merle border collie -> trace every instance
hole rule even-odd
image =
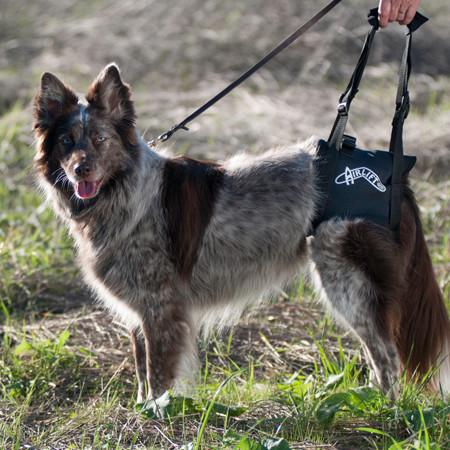
[[[307,239],[320,199],[313,165],[315,148],[311,143],[273,149],[257,156],[242,153],[219,164],[199,161],[184,157],[168,157],[147,146],[135,128],[136,117],[129,86],[123,82],[117,66],[111,63],[94,79],[84,101],[52,74],[44,73],[34,104],[34,127],[37,140],[36,168],[41,187],[58,215],[67,225],[76,246],[79,263],[85,279],[100,301],[130,330],[138,383],[138,402],[156,400],[170,388],[184,389],[197,368],[197,335],[234,323],[248,306],[267,297],[307,268],[322,299],[337,320],[360,339],[375,381],[385,393],[395,396],[401,372],[413,379],[430,373],[430,387],[450,392],[450,323],[428,253],[414,196],[405,178],[399,234],[365,220],[332,219],[321,224],[312,237]]]

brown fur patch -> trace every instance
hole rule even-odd
[[[197,255],[204,233],[212,215],[216,198],[223,181],[223,171],[215,164],[202,162],[183,157],[168,160],[165,166],[162,190],[162,205],[166,215],[167,229],[169,240],[169,252],[179,274],[185,279],[189,277],[196,261]]]
[[[405,186],[399,235],[399,239],[395,239],[394,233],[380,226],[366,222],[351,225],[343,249],[345,256],[364,272],[374,287],[376,303],[374,305],[379,331],[396,344],[401,361],[410,377],[415,373],[423,376],[435,364],[445,341],[450,337],[450,323],[440,290],[435,277],[422,229],[418,208],[413,194],[409,187]]]
[[[393,341],[398,331],[398,326],[401,313],[398,298],[402,291],[403,285],[401,274],[402,260],[398,245],[394,240],[392,232],[381,226],[368,222],[350,224],[343,248],[344,256],[355,264],[371,282],[375,289],[375,296],[373,305],[377,326],[380,333]]]
[[[397,344],[401,359],[411,376],[416,370],[419,375],[425,375],[430,368],[434,366],[443,348],[443,344],[450,339],[450,323],[441,292],[436,279],[422,228],[418,207],[412,191],[407,186],[405,190],[400,229],[400,241],[406,262],[405,289],[400,300],[400,306],[402,310],[402,316]]]

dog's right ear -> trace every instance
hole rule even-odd
[[[34,104],[34,127],[36,131],[43,132],[50,128],[60,116],[70,111],[70,109],[77,105],[78,99],[75,93],[51,73],[44,73],[41,78],[41,85],[39,90],[35,97]]]

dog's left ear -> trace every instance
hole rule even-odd
[[[116,64],[113,63],[106,66],[100,73],[96,79],[91,85],[86,96],[87,101],[95,108],[102,110],[107,116],[111,118],[117,123],[127,127],[133,127],[135,122],[135,113],[133,103],[131,100],[131,92],[129,86],[122,81],[119,69]]]

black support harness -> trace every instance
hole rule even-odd
[[[402,194],[402,179],[413,167],[416,161],[414,156],[403,155],[403,125],[409,111],[410,103],[408,88],[408,82],[411,71],[411,57],[412,33],[429,19],[418,13],[408,27],[405,47],[401,63],[396,99],[396,106],[393,120],[389,151],[375,150],[363,150],[356,147],[356,139],[345,134],[351,103],[357,93],[367,63],[374,38],[379,27],[378,20],[378,8],[369,11],[368,21],[371,26],[355,69],[346,89],[339,99],[338,112],[328,141],[320,140],[314,162],[316,172],[317,187],[322,197],[313,225],[314,229],[322,222],[333,217],[350,218],[363,218],[395,230],[399,226]],[[188,130],[188,124],[239,85],[279,53],[295,41],[339,3],[342,0],[333,0],[279,44],[254,65],[212,98],[180,122],[151,142],[151,146],[169,139],[178,129]]]
[[[399,227],[402,193],[402,179],[413,168],[417,157],[403,155],[403,125],[410,108],[408,82],[411,71],[411,55],[412,33],[429,19],[418,13],[408,27],[405,47],[401,63],[396,99],[396,106],[393,120],[389,151],[373,150],[363,150],[356,147],[356,138],[344,134],[349,114],[351,102],[357,93],[378,27],[378,11],[376,7],[369,12],[369,21],[371,28],[367,36],[360,56],[347,88],[339,99],[338,112],[328,141],[319,140],[315,164],[319,190],[323,197],[322,205],[316,216],[314,223],[314,229],[322,222],[333,217],[352,218],[364,218],[394,230]]]

